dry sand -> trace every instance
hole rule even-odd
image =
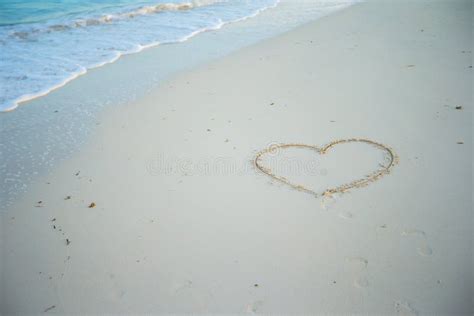
[[[472,4],[468,1],[373,1],[357,5],[168,80],[137,103],[108,110],[99,119],[101,124],[90,143],[51,173],[37,181],[23,198],[2,215],[2,311],[6,314],[47,313],[265,313],[469,314],[473,314],[472,212]],[[321,146],[336,139],[365,138],[390,146],[401,159],[391,173],[365,187],[328,198],[318,198],[280,184],[254,169],[252,160],[257,152],[274,143],[300,143]],[[298,159],[297,169],[283,170],[281,175],[318,190],[352,181],[378,168],[385,156],[364,144],[342,144],[323,157],[312,152],[284,153],[277,150],[273,157],[276,169],[283,154]]]

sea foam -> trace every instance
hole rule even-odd
[[[110,2],[110,5],[97,7],[90,5],[91,9],[84,8],[59,16],[53,11],[52,17],[40,18],[29,17],[18,22],[0,23],[0,111],[10,111],[16,108],[19,103],[44,95],[66,84],[89,70],[115,61],[124,55],[138,52],[144,49],[161,44],[180,43],[202,32],[219,29],[226,24],[242,20],[256,15],[263,10],[277,5],[278,0],[227,1],[223,0],[195,0],[191,1],[159,2],[127,1]]]

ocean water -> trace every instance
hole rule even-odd
[[[117,60],[122,55],[138,52],[150,46],[182,42],[201,32],[218,29],[226,24],[254,16],[263,10],[278,4],[277,0],[115,0],[1,0],[0,5],[0,112],[15,109],[19,103],[48,93],[89,70]]]

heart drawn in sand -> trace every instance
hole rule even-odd
[[[398,157],[392,149],[380,143],[367,139],[360,139],[352,138],[333,141],[321,147],[319,147],[312,145],[293,143],[283,144],[274,144],[263,150],[257,153],[254,162],[256,168],[268,176],[297,190],[311,194],[316,197],[323,196],[330,196],[336,193],[343,193],[349,191],[350,189],[363,187],[379,179],[390,172],[391,168],[398,163]],[[266,167],[262,164],[262,158],[266,155],[271,154],[281,149],[298,148],[303,148],[315,151],[320,155],[326,155],[334,146],[345,143],[363,143],[371,145],[385,152],[388,157],[388,163],[385,165],[380,164],[381,168],[373,171],[361,178],[332,188],[328,188],[320,193],[317,192],[300,184],[294,183],[282,176],[275,174],[270,168]]]

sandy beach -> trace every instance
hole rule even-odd
[[[94,121],[97,127],[76,153],[33,181],[30,187],[1,215],[1,314],[37,314],[42,312],[64,314],[274,314],[469,315],[474,313],[473,297],[472,78],[472,1],[369,1],[357,4],[283,34],[175,74],[134,102],[104,109]],[[366,139],[385,145],[398,157],[388,173],[362,187],[349,187],[346,193],[322,194],[328,190],[352,182],[386,166],[390,159],[385,150],[362,142],[338,144],[322,154],[318,149],[340,139]],[[254,160],[258,152],[273,147],[261,162],[277,175],[317,193],[318,197],[278,181],[257,169]],[[279,148],[277,144],[305,144],[317,148]],[[88,74],[70,84],[73,90],[88,80]],[[96,72],[109,72],[107,66]]]

